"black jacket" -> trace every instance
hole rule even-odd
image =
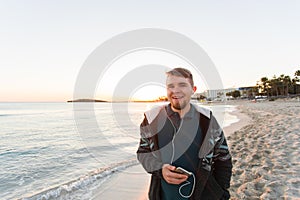
[[[229,199],[230,197],[228,190],[230,186],[230,180],[232,172],[232,163],[226,140],[223,132],[210,110],[194,105],[193,105],[199,113],[199,127],[204,135],[198,156],[200,161],[196,173],[196,182],[195,189],[190,199],[195,200],[203,199],[208,200]],[[173,130],[172,128],[168,127],[170,120],[167,116],[165,106],[161,107],[158,107],[145,113],[145,118],[140,128],[141,136],[139,147],[136,156],[147,172],[152,174],[149,192],[149,200],[161,200],[161,187],[162,171],[161,169],[163,164],[160,157],[160,151],[158,145],[158,132],[166,130],[166,129]]]

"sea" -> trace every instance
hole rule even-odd
[[[143,119],[143,113],[147,110],[165,103],[129,103],[124,103],[0,103],[0,199],[41,199],[45,200],[52,199],[91,199],[92,191],[98,188],[117,172],[121,172],[130,166],[137,165],[136,155],[139,139],[139,125]],[[219,104],[215,105],[201,105],[212,109],[220,124],[225,127],[239,120],[232,112],[237,108],[231,105]]]

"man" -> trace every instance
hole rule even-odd
[[[223,132],[210,110],[191,104],[190,99],[196,90],[191,72],[183,68],[175,68],[167,73],[166,86],[168,99],[170,103],[167,105],[155,108],[145,113],[145,117],[140,127],[141,137],[137,155],[138,159],[148,173],[152,173],[148,199],[152,200],[209,199],[229,199],[230,196],[228,191],[232,170],[232,165],[231,158]],[[186,170],[189,174],[182,172]],[[177,169],[180,167],[181,171]]]

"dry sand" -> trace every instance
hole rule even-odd
[[[240,130],[233,133],[227,138],[229,143],[233,160],[233,174],[230,191],[233,200],[246,199],[300,199],[300,148],[299,144],[300,128],[300,102],[276,101],[274,102],[246,103],[239,107],[241,110],[252,118],[251,123]]]

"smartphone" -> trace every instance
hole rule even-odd
[[[189,176],[193,175],[192,174],[192,172],[190,172],[180,167],[177,167],[174,171],[174,172],[182,174]]]

